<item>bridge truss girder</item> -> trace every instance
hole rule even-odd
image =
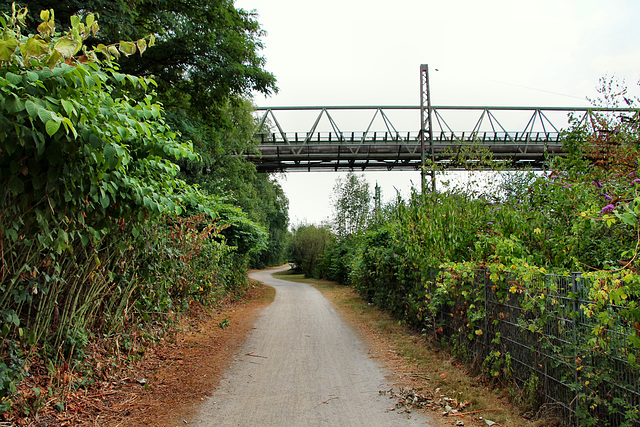
[[[512,168],[524,166],[543,168],[549,156],[562,155],[562,131],[567,128],[570,114],[579,122],[597,130],[601,115],[615,115],[635,120],[638,116],[638,109],[622,108],[608,109],[561,107],[490,107],[430,106],[433,123],[426,123],[423,115],[420,119],[421,129],[398,131],[399,127],[391,119],[392,114],[409,114],[410,118],[404,118],[405,128],[415,126],[417,115],[424,110],[423,106],[327,106],[323,107],[259,107],[258,130],[255,136],[258,141],[258,153],[246,153],[246,157],[257,164],[259,171],[272,171],[324,169],[411,169],[420,170],[424,154],[442,167],[463,169],[476,161],[468,156],[470,152],[483,148],[490,151],[496,161],[507,161]],[[301,132],[289,131],[277,116],[282,113],[295,114],[301,112],[317,114],[310,127]],[[340,114],[348,110],[372,115],[359,127],[353,123],[339,124]],[[456,114],[467,115],[463,121],[450,116]],[[324,131],[320,124],[324,117],[328,123]],[[503,116],[506,114],[517,114],[517,119]],[[301,121],[293,118],[294,126],[300,126]],[[375,120],[381,123],[375,128]]]

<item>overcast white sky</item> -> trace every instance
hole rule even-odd
[[[330,0],[316,1],[284,0],[235,0],[236,7],[256,11],[267,36],[263,38],[266,47],[261,53],[267,60],[266,68],[278,79],[279,93],[269,98],[257,96],[254,102],[259,106],[345,105],[418,105],[420,100],[419,85],[419,66],[423,63],[429,64],[432,105],[534,106],[589,106],[585,96],[594,97],[599,77],[616,75],[635,89],[640,77],[640,1],[636,0],[410,0],[383,1],[361,0]],[[330,194],[337,174],[329,172],[295,172],[280,181],[290,200],[290,216],[293,224],[303,221],[319,222],[331,215]],[[411,180],[418,186],[420,178],[417,172],[379,172],[366,174],[372,185],[379,181],[386,200],[395,197],[395,188],[407,195]]]

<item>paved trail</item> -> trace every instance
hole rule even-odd
[[[279,269],[250,273],[253,278],[276,288],[275,301],[262,312],[242,351],[238,354],[214,394],[205,401],[196,416],[188,425],[212,426],[396,426],[427,425],[427,421],[419,414],[413,414],[410,420],[406,415],[386,411],[396,403],[385,396],[379,396],[379,390],[389,389],[380,367],[368,357],[362,343],[341,319],[322,295],[309,285],[275,279],[270,275]]]

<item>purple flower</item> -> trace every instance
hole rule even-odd
[[[610,212],[616,207],[612,204],[607,204],[601,211],[601,215],[605,214],[606,213]]]
[[[592,181],[592,185],[593,183],[597,188],[601,188],[604,186],[598,181]]]
[[[640,183],[640,178],[637,178],[632,181],[635,183]]]
[[[612,200],[612,197],[604,193],[599,194],[605,198],[605,200],[610,201]]]

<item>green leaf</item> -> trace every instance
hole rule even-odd
[[[147,44],[146,39],[140,39],[137,41],[137,45],[140,55],[142,55],[143,54],[147,47]]]
[[[70,117],[76,112],[73,104],[71,101],[65,100],[64,99],[61,101],[64,110],[69,117]]]
[[[70,129],[71,133],[72,132],[74,138],[77,138],[78,135],[76,130],[73,124],[69,119],[65,117],[62,122],[65,127],[66,133],[68,134]]]
[[[127,77],[132,84],[137,85],[139,78],[136,76],[131,75],[127,75]]]
[[[9,183],[9,187],[13,193],[16,196],[20,194],[24,191],[24,185],[22,181],[15,175],[13,175],[10,179],[8,185]]]
[[[19,44],[15,38],[4,36],[6,37],[0,40],[0,61],[10,61],[12,56]]]
[[[58,51],[54,49],[53,51],[46,61],[46,65],[50,68],[52,68],[55,66],[62,56],[62,54]]]
[[[27,112],[32,119],[38,118],[38,112],[40,108],[43,108],[31,100],[26,100],[25,105]]]
[[[136,50],[136,45],[134,42],[124,41],[120,41],[119,46],[119,50],[127,56],[134,54],[135,54]]]
[[[89,141],[92,148],[97,149],[103,146],[104,143],[102,139],[93,133],[91,133],[89,137]]]
[[[104,209],[105,209],[109,206],[110,200],[107,194],[103,194],[100,199],[101,204]]]
[[[107,51],[110,56],[117,59],[120,57],[120,54],[116,46],[112,45],[110,45],[107,47]]]
[[[55,114],[51,111],[43,107],[39,107],[37,111],[38,116],[41,121],[45,124],[51,120],[53,120],[53,116],[55,116]]]
[[[39,57],[49,51],[49,47],[48,43],[40,38],[40,36],[34,36],[29,38],[26,42],[20,44],[20,49],[25,59],[31,57]]]
[[[116,168],[120,160],[116,148],[111,144],[107,144],[104,148],[104,155],[107,162],[109,168],[112,169]]]
[[[119,126],[118,125],[117,130],[122,140],[126,140],[128,135],[127,129]]]
[[[25,109],[25,102],[12,93],[4,101],[4,105],[8,112],[13,114],[21,111]]]
[[[631,212],[626,213],[619,216],[622,222],[630,226],[635,226],[637,223],[637,219],[635,215]]]
[[[47,133],[49,136],[53,136],[59,129],[61,125],[61,121],[51,120],[47,121],[46,125],[46,129]]]
[[[60,53],[64,58],[70,58],[74,56],[79,50],[81,46],[81,44],[68,36],[66,36],[58,39],[53,48]]]
[[[16,242],[18,239],[18,234],[16,230],[10,228],[6,230],[6,234],[11,238],[13,242]]]
[[[19,85],[22,84],[22,80],[23,80],[21,75],[18,75],[11,72],[7,72],[5,75],[5,78],[15,85]]]
[[[90,238],[85,234],[81,234],[80,236],[82,244],[86,246],[90,241]]]
[[[29,81],[34,82],[39,80],[39,76],[38,73],[31,71],[30,70],[27,74],[27,77]]]

